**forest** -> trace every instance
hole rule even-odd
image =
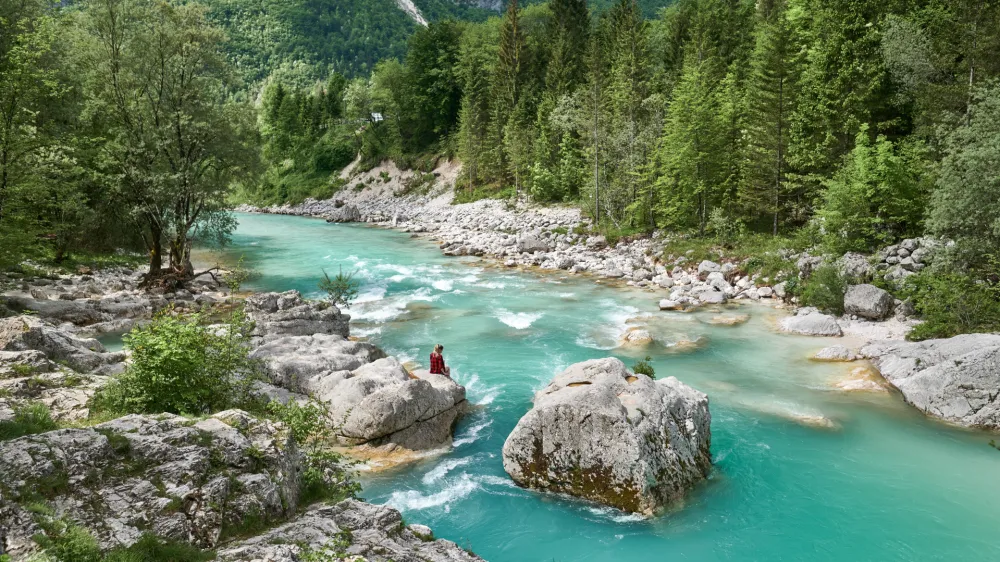
[[[339,43],[323,39],[343,22],[347,4],[317,4],[175,3],[144,0],[91,0],[66,6],[35,0],[0,0],[0,259],[9,263],[37,254],[59,261],[74,253],[138,247],[149,253],[152,270],[189,274],[192,243],[224,241],[234,225],[226,209],[235,202],[274,204],[330,196],[344,185],[337,173],[359,155],[362,167],[392,159],[402,166],[429,171],[440,158],[457,158],[463,165],[455,200],[515,197],[582,206],[602,232],[632,236],[661,229],[714,240],[774,239],[790,245],[820,245],[829,252],[870,252],[906,237],[928,234],[956,241],[949,271],[963,276],[959,286],[994,287],[1000,238],[1000,58],[1000,3],[992,0],[680,0],[662,9],[632,0],[590,6],[583,0],[555,0],[523,6],[511,0],[504,13],[490,17],[474,6],[450,6],[472,21],[451,19],[444,5],[420,4],[439,18],[425,27],[406,20],[363,19],[369,14],[403,14],[366,0]],[[412,32],[403,44],[393,41],[397,25]]]

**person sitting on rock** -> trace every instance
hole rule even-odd
[[[432,374],[438,374],[450,377],[450,368],[446,366],[442,353],[443,349],[443,345],[436,344],[430,356],[430,368],[429,372]]]

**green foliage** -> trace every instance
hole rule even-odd
[[[251,385],[259,376],[259,365],[249,357],[249,341],[253,326],[242,310],[235,310],[221,328],[210,328],[202,324],[202,316],[174,317],[168,312],[159,314],[149,325],[133,329],[124,339],[126,347],[131,353],[131,360],[124,373],[116,377],[94,397],[94,409],[118,413],[162,413],[206,414],[234,407],[244,407],[252,402]]]
[[[252,269],[248,268],[244,265],[245,256],[241,255],[237,263],[226,272],[222,277],[223,282],[229,290],[231,297],[240,291],[242,285],[246,282],[258,276],[258,273]]]
[[[652,358],[647,355],[644,359],[633,364],[631,369],[634,373],[644,375],[655,380],[655,371],[650,362]]]
[[[954,239],[960,244],[960,248],[974,261],[981,261],[984,255],[991,252],[1000,245],[1000,178],[997,155],[1000,144],[1000,83],[993,82],[975,92],[967,121],[950,132],[945,139],[945,155],[941,164],[936,189],[932,195],[928,223],[931,232]]]
[[[286,405],[273,400],[267,406],[267,410],[270,415],[287,425],[297,443],[305,451],[305,468],[302,474],[300,497],[300,504],[305,505],[319,501],[338,501],[350,497],[355,497],[361,488],[346,467],[347,463],[343,456],[330,448],[334,435],[335,424],[329,418],[327,409],[324,405],[311,401],[305,404],[289,401]]]
[[[0,441],[14,439],[20,437],[58,429],[58,424],[52,419],[50,411],[44,404],[31,402],[13,407],[14,413],[12,420],[0,422]]]
[[[825,234],[824,243],[833,252],[839,254],[850,251],[867,252],[909,235],[918,234],[924,213],[926,194],[919,177],[919,160],[901,155],[892,142],[880,135],[873,143],[863,126],[856,139],[856,145],[843,166],[827,184],[824,204],[818,214]]]
[[[146,533],[134,544],[128,547],[117,547],[103,553],[96,540],[87,529],[65,519],[53,517],[48,509],[35,510],[37,522],[44,532],[35,535],[33,539],[43,550],[47,560],[58,562],[206,562],[215,558],[215,553],[211,551],[204,551],[184,542],[166,540]]]
[[[303,562],[338,562],[348,558],[347,549],[351,546],[353,539],[352,533],[348,528],[337,533],[336,535],[321,546],[317,548],[304,551],[301,558]]]
[[[796,289],[801,303],[808,306],[813,306],[825,312],[841,316],[844,312],[844,299],[847,287],[847,282],[836,267],[829,265],[824,265],[813,271],[811,276],[804,282],[798,285]]]
[[[916,275],[908,277],[899,293],[901,297],[911,299],[917,312],[923,321],[908,334],[908,339],[916,341],[935,338],[946,338],[965,333],[1000,331],[1000,288],[992,281],[967,273],[932,271],[926,270]]]
[[[332,279],[325,270],[323,272],[324,278],[320,281],[318,286],[322,291],[326,292],[328,301],[337,306],[349,306],[352,301],[358,296],[360,283],[354,279],[355,271],[345,275],[341,267],[337,273]]]

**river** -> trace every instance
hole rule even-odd
[[[399,232],[292,217],[241,214],[233,245],[225,251],[230,260],[241,255],[262,274],[251,286],[262,290],[297,290],[315,298],[322,272],[355,271],[362,292],[351,308],[353,335],[365,336],[394,356],[424,363],[434,343],[442,343],[453,374],[480,408],[458,425],[453,451],[392,470],[362,474],[364,499],[400,508],[408,523],[420,523],[493,562],[660,560],[727,561],[1000,560],[1000,451],[990,447],[987,434],[960,430],[926,419],[890,393],[844,392],[833,387],[852,367],[808,361],[810,354],[835,341],[778,334],[773,328],[778,312],[760,305],[731,309],[726,314],[750,314],[749,322],[735,327],[709,324],[717,312],[667,313],[655,310],[656,295],[638,290],[607,287],[582,277],[508,270],[471,258],[445,258],[434,244]],[[500,453],[504,440],[530,405],[531,397],[556,373],[573,363],[612,354],[630,364],[649,354],[658,376],[673,376],[707,393],[711,399],[713,474],[676,509],[650,521],[586,503],[519,489],[504,474]],[[616,348],[618,338],[631,326],[645,326],[658,340],[649,349],[629,351]]]

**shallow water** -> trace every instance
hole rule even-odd
[[[365,499],[398,507],[409,523],[420,523],[491,561],[748,560],[1000,560],[1000,452],[986,445],[992,436],[954,429],[924,418],[891,394],[845,393],[831,387],[850,369],[842,365],[814,364],[805,358],[832,341],[776,334],[771,328],[778,313],[760,305],[723,311],[727,314],[751,314],[749,323],[733,327],[706,324],[717,312],[690,314],[657,312],[652,293],[604,287],[588,279],[499,269],[481,260],[445,258],[433,244],[396,232],[291,217],[240,215],[240,227],[227,257],[243,256],[262,273],[253,288],[272,290],[297,289],[313,297],[322,271],[356,271],[363,290],[351,310],[353,334],[367,336],[391,354],[426,364],[431,345],[441,342],[454,377],[467,387],[470,400],[483,407],[460,422],[453,451],[402,468],[363,476]],[[709,480],[691,493],[683,506],[656,519],[644,520],[578,501],[517,489],[503,473],[500,451],[506,436],[529,407],[532,394],[568,364],[611,354],[630,364],[648,353],[659,377],[671,375],[707,393],[711,400],[714,470]],[[645,326],[657,340],[650,348],[630,351],[615,348],[619,337],[631,326]]]

